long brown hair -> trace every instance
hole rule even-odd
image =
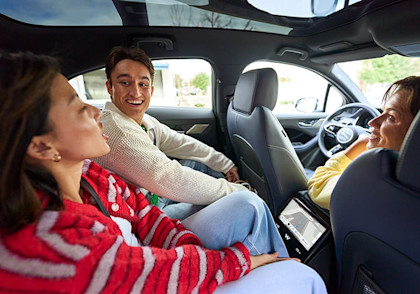
[[[37,220],[41,212],[42,201],[37,195],[37,190],[44,195],[50,196],[46,202],[46,208],[59,209],[63,205],[60,197],[56,182],[52,176],[45,171],[29,165],[25,162],[26,151],[33,137],[49,132],[52,128],[47,119],[50,106],[50,90],[54,77],[60,72],[58,62],[53,58],[41,55],[37,55],[27,52],[14,53],[0,52],[0,112],[0,132],[1,136],[0,145],[0,228],[12,234],[24,226]]]

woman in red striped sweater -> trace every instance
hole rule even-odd
[[[99,110],[82,102],[60,71],[55,60],[45,56],[37,56],[30,53],[0,53],[0,68],[5,69],[0,72],[0,132],[2,139],[0,145],[0,292],[60,292],[83,293],[203,293],[220,292],[239,293],[257,286],[255,291],[284,290],[296,292],[325,292],[325,286],[317,274],[307,267],[292,260],[280,262],[276,253],[250,256],[247,248],[241,242],[220,250],[208,250],[202,247],[199,239],[191,232],[185,229],[179,221],[170,219],[158,209],[150,204],[136,188],[127,184],[118,176],[94,163],[84,159],[105,155],[109,150],[99,119],[101,115]]]

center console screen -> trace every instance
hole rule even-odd
[[[303,207],[296,201],[296,200],[292,199],[288,204],[283,210],[278,217],[281,222],[286,226],[305,249],[309,251],[310,249],[323,234],[327,229],[318,221]]]

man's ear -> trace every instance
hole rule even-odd
[[[110,80],[107,80],[106,83],[107,90],[110,96],[111,96],[111,101],[112,99],[112,84]]]
[[[53,146],[53,145],[49,143],[45,136],[34,136],[31,141],[28,147],[27,148],[26,155],[34,159],[43,160],[51,160],[57,152]]]
[[[151,89],[151,97],[153,94],[154,90],[154,86],[152,86]]]

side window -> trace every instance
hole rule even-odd
[[[328,81],[319,75],[309,70],[296,66],[273,62],[261,62],[253,62],[245,68],[244,72],[255,69],[262,68],[272,68],[276,71],[278,78],[278,96],[277,103],[273,111],[275,113],[290,113],[313,112],[331,112],[340,106],[344,104],[344,99],[341,93],[335,88],[328,83]]]
[[[343,105],[345,100],[344,99],[343,95],[333,86],[331,86],[326,97],[327,97],[326,105],[325,107],[325,111],[326,113],[330,113],[334,111],[338,108]]]
[[[212,108],[212,67],[207,61],[199,59],[168,59],[166,60],[157,60],[153,61],[155,72],[153,85],[154,91],[151,101],[150,106],[187,107]],[[102,108],[106,101],[111,101],[105,85],[106,79],[105,69],[103,68],[76,77],[70,80],[70,84],[75,88],[82,100],[97,107]]]

